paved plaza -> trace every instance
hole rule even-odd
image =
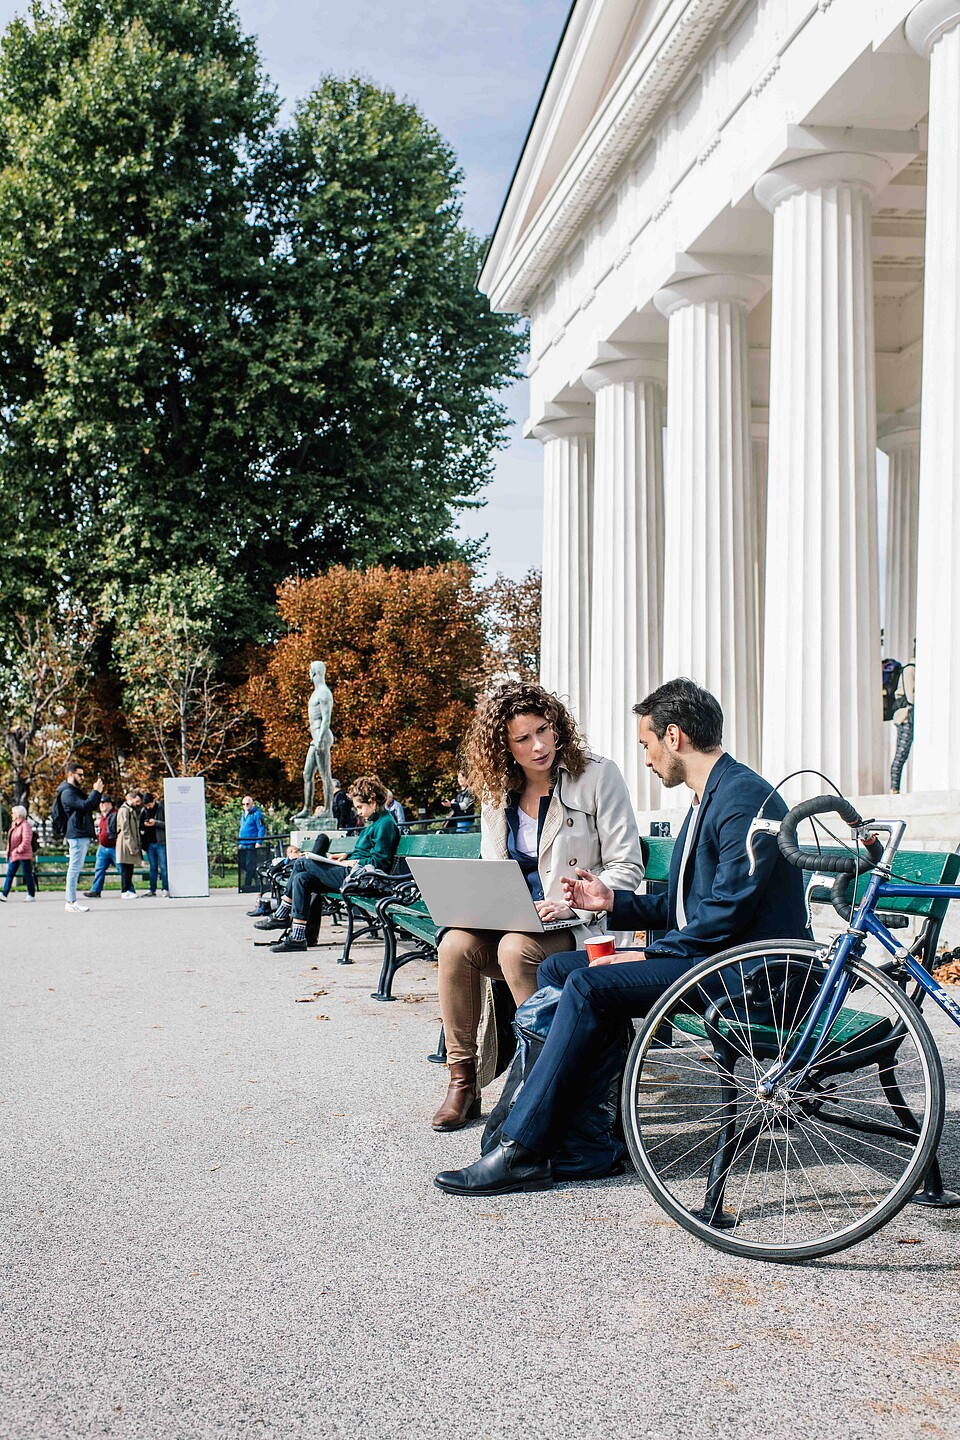
[[[0,1437],[22,1440],[99,1436],[192,1440],[196,1437],[606,1437],[955,1436],[960,1428],[959,1212],[908,1211],[872,1241],[829,1260],[794,1269],[739,1261],[704,1247],[663,1216],[634,1178],[563,1186],[551,1193],[472,1201],[443,1195],[431,1185],[434,1171],[475,1156],[480,1129],[437,1137],[428,1127],[444,1078],[426,1059],[439,1031],[435,968],[414,964],[399,975],[397,1004],[373,1002],[380,946],[359,946],[354,968],[337,967],[334,945],[286,958],[252,946],[246,898],[220,892],[207,901],[103,901],[87,915],[65,915],[60,897],[11,901],[0,914],[3,977],[0,1076],[3,1296],[0,1342]],[[950,1115],[944,1153],[949,1177],[960,1183],[960,1051],[950,1042]]]

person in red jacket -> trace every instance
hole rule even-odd
[[[25,806],[15,805],[12,810],[12,824],[7,836],[7,845],[6,849],[7,863],[6,875],[0,900],[6,902],[14,877],[18,870],[22,870],[28,893],[26,898],[30,901],[35,900],[35,885],[33,869],[34,849],[34,834]]]

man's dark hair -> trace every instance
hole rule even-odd
[[[723,713],[719,703],[713,695],[689,678],[680,677],[662,685],[633,707],[637,716],[648,717],[651,727],[658,738],[662,739],[669,725],[676,725],[688,739],[695,750],[703,752],[717,748],[722,743]]]
[[[65,769],[65,774],[68,778],[73,773],[79,769],[83,769],[83,763],[74,759],[71,759],[66,762]]]

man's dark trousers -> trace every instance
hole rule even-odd
[[[312,896],[322,891],[340,891],[349,871],[346,867],[332,862],[299,856],[295,861],[285,892],[291,898],[292,914],[297,920],[305,920],[308,916]]]
[[[674,982],[691,968],[690,958],[663,958],[590,967],[585,952],[563,952],[547,958],[538,968],[538,987],[553,986],[563,990],[546,1043],[522,1088],[503,1129],[504,1135],[546,1159],[555,1153],[581,1098],[584,1080],[631,1018],[643,1016]]]

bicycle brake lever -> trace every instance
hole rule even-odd
[[[777,835],[781,828],[781,821],[767,820],[755,816],[748,829],[746,841],[746,850],[750,863],[748,872],[751,877],[756,871],[756,860],[754,844],[754,838],[757,833]]]

